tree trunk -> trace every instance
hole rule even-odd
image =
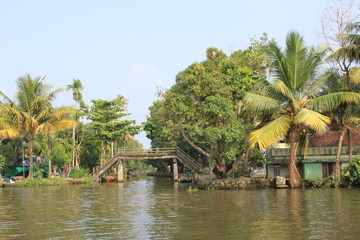
[[[289,180],[290,182],[290,186],[291,188],[295,188],[299,186],[300,184],[300,175],[298,169],[296,156],[297,154],[298,145],[297,140],[297,129],[295,128],[293,128],[290,133],[290,144],[289,157],[288,166],[290,178]]]
[[[52,149],[51,138],[49,135],[47,140],[48,142],[47,160],[48,158],[48,178],[51,178],[52,176],[52,172],[51,159]]]
[[[181,127],[180,129],[181,133],[185,141],[191,145],[195,150],[214,161],[215,163],[215,165],[213,169],[212,170],[216,175],[217,177],[222,178],[227,178],[230,173],[235,169],[237,169],[238,164],[238,160],[234,161],[227,166],[222,162],[214,158],[208,153],[198,146],[193,142],[190,139],[185,133],[185,132]]]
[[[28,147],[29,159],[29,171],[28,178],[32,179],[33,177],[33,155],[32,157],[33,153],[33,137],[31,136],[30,135]]]
[[[244,176],[247,172],[247,168],[249,155],[251,150],[250,147],[248,147],[245,152],[243,162],[242,169],[241,171]]]
[[[340,132],[339,140],[337,148],[336,162],[335,167],[335,177],[339,182],[341,175],[340,177],[341,172],[340,174],[341,163],[340,161],[342,146],[343,140],[345,133],[346,130],[345,129],[341,129]]]
[[[349,157],[349,164],[351,164],[353,156],[353,146],[352,137],[352,133],[350,129],[347,130],[348,136],[348,149],[349,153],[348,151]]]
[[[76,157],[76,141],[75,136],[76,138],[75,133],[75,128],[74,126],[72,133],[73,146],[72,153],[72,166],[75,167],[76,165],[75,161]]]
[[[114,156],[114,143],[112,140],[111,145],[111,160]]]
[[[105,144],[102,140],[102,144],[101,147],[102,145],[100,156],[100,167],[102,168],[104,166],[105,160]]]

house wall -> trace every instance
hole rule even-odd
[[[274,176],[274,165],[276,165],[280,167],[280,176],[283,177],[287,177],[289,176],[289,172],[287,166],[282,164],[278,165],[280,164],[268,164],[267,167],[267,177],[269,178],[273,178],[277,176]]]
[[[307,179],[318,177],[322,177],[322,163],[304,163],[304,178]]]

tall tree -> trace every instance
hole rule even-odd
[[[318,92],[323,83],[322,78],[318,78],[318,70],[324,56],[324,52],[320,52],[310,48],[306,47],[303,39],[297,32],[290,32],[286,39],[286,46],[285,51],[281,49],[276,42],[271,41],[269,45],[270,51],[269,55],[273,62],[273,72],[272,77],[269,81],[265,81],[263,87],[263,94],[247,93],[244,99],[246,106],[256,112],[269,112],[273,114],[271,121],[261,123],[258,129],[251,133],[250,138],[250,142],[253,147],[257,144],[262,150],[283,139],[290,145],[289,154],[288,166],[290,177],[290,183],[291,187],[297,187],[300,183],[300,175],[298,169],[296,156],[298,151],[300,133],[313,129],[317,131],[324,131],[330,122],[330,118],[321,114],[317,110],[331,110],[347,100],[359,101],[359,94],[343,92],[339,93],[334,93],[318,97]]]
[[[130,114],[125,113],[127,101],[123,96],[117,96],[117,98],[110,100],[92,100],[93,105],[90,110],[89,117],[92,121],[91,125],[95,131],[95,136],[101,140],[102,144],[100,156],[100,163],[101,167],[105,162],[106,158],[106,151],[108,144],[116,140],[122,141],[128,134],[132,136],[140,132],[141,126],[135,125],[135,120],[120,120],[124,117],[130,115]]]
[[[43,132],[46,139],[47,145],[46,152],[47,150],[48,172],[48,177],[51,178],[52,174],[52,163],[51,165],[52,159],[51,160],[52,152],[52,137],[56,132],[76,127],[77,122],[70,116],[75,113],[75,109],[71,107],[62,107],[60,108],[55,108],[47,109],[50,111],[44,111],[43,114],[41,123],[38,128],[40,132]]]
[[[330,54],[327,59],[330,64],[331,62],[340,73],[338,79],[343,91],[356,91],[356,85],[360,83],[351,74],[354,63],[359,62],[360,53],[359,46],[359,26],[358,22],[360,18],[358,10],[353,0],[340,0],[326,8],[321,21],[321,37],[327,45]],[[355,110],[357,107],[352,104],[344,104],[337,110],[331,113],[334,118],[334,123],[338,125],[339,137],[338,152],[336,162],[336,177],[340,179],[340,156],[343,138],[346,132],[348,137],[348,146],[349,162],[352,162],[352,133],[351,129],[354,125],[354,120],[358,114]]]
[[[182,135],[182,140],[198,152],[206,157],[213,168],[213,172],[220,178],[226,178],[230,172],[236,169],[246,146],[246,130],[247,126],[238,113],[238,102],[242,98],[244,91],[250,88],[254,82],[255,73],[247,66],[238,62],[242,62],[240,57],[233,55],[234,59],[228,57],[220,50],[216,48],[209,48],[206,53],[207,59],[200,63],[194,63],[186,69],[178,74],[176,78],[176,83],[171,89],[164,93],[166,118],[168,126],[176,129],[178,134]],[[243,51],[236,54],[243,56]]]
[[[79,111],[80,113],[80,107],[85,105],[83,101],[83,98],[82,91],[84,88],[83,84],[82,84],[81,80],[73,78],[73,84],[67,85],[67,90],[72,90],[73,94],[73,99],[75,102],[75,108],[76,110],[75,115],[75,119],[79,122],[80,116]],[[79,168],[80,162],[80,153],[79,149],[80,145],[76,140],[76,127],[73,128],[72,136],[73,140],[72,161],[72,165],[76,167],[77,168]]]
[[[16,100],[13,101],[0,91],[0,93],[4,100],[0,103],[1,113],[1,118],[0,122],[2,128],[0,131],[0,137],[5,138],[13,138],[19,136],[23,136],[27,138],[28,142],[28,152],[30,165],[28,178],[33,178],[33,147],[35,136],[39,133],[41,125],[44,123],[44,117],[52,107],[52,102],[56,94],[62,89],[57,89],[53,91],[50,91],[51,87],[41,81],[45,78],[39,77],[32,78],[29,74],[23,77],[19,77],[16,81],[17,87]]]

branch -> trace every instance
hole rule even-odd
[[[184,130],[184,129],[179,126],[180,127],[178,127],[185,141],[190,144],[193,148],[205,156],[213,160],[215,160],[215,162],[217,162],[211,155],[204,150],[198,146],[192,141],[190,139],[186,134]]]

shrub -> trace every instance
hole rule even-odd
[[[67,183],[64,179],[58,178],[47,179],[41,178],[35,178],[31,179],[25,179],[21,181],[18,181],[14,183],[16,186],[25,187],[32,187],[47,186],[51,186],[67,184]]]
[[[70,173],[70,177],[73,178],[83,178],[87,176],[88,176],[89,173],[88,172],[86,169],[82,169],[76,170],[78,169],[72,169]]]
[[[319,187],[323,187],[323,179],[320,177],[316,177],[308,179],[309,183],[309,186],[318,188]]]
[[[351,185],[356,186],[360,186],[360,157],[356,157],[352,163],[347,167],[345,168],[345,172],[348,173],[347,175],[343,176],[343,181]]]

